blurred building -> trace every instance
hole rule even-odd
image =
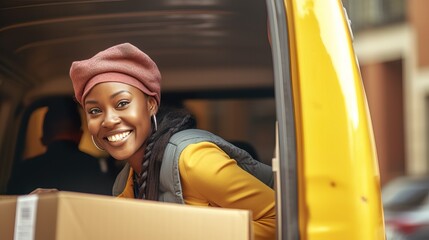
[[[382,184],[398,176],[405,175],[419,175],[429,173],[429,44],[429,15],[427,11],[429,7],[429,1],[414,0],[342,0],[351,20],[354,34],[354,44],[360,65],[373,123],[379,161]]]

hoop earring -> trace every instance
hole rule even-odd
[[[152,119],[154,123],[154,130],[156,133],[157,129],[157,120],[155,114],[153,114],[152,117]]]
[[[105,149],[104,149],[99,146],[98,145],[95,141],[93,135],[91,135],[91,138],[94,145],[97,149],[101,151],[105,151]]]

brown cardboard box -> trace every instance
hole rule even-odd
[[[202,207],[197,207],[184,205],[127,199],[118,199],[113,197],[67,192],[60,192],[37,195],[30,195],[17,198],[0,200],[0,222],[1,226],[0,239],[14,239],[11,230],[15,225],[14,209],[16,209],[17,226],[14,233],[23,236],[31,236],[33,231],[36,240],[64,240],[129,239],[182,239],[186,240],[199,239],[227,240],[252,239],[251,216],[250,211]],[[34,220],[32,224],[31,217],[34,212]],[[4,217],[5,212],[8,217]]]

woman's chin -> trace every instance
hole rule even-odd
[[[130,158],[130,154],[127,154],[115,152],[108,152],[113,158],[119,161],[124,161],[129,159]]]

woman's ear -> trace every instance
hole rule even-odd
[[[156,114],[158,110],[158,106],[157,102],[154,97],[150,96],[148,96],[148,107],[151,115],[152,115]]]

